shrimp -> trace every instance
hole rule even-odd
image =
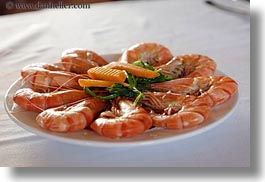
[[[238,87],[236,81],[235,82],[232,78],[225,76],[211,76],[209,77],[204,77],[186,78],[182,78],[169,81],[165,82],[150,84],[150,87],[155,90],[165,92],[170,91],[174,93],[177,93],[187,95],[196,95],[198,99],[197,102],[199,102],[199,101],[208,103],[208,105],[213,106],[215,106],[223,103],[230,99],[236,92]]]
[[[171,60],[173,56],[172,55],[169,49],[165,47],[162,45],[155,43],[142,43],[134,45],[127,50],[123,53],[120,59],[121,62],[133,63],[134,61],[141,60],[153,66],[158,66],[166,63]]]
[[[44,69],[52,71],[65,71],[65,70],[60,63],[56,63],[52,64],[48,63],[32,63],[34,64],[30,64],[24,67],[22,70],[21,74],[27,74],[26,70],[30,69],[31,68],[37,68],[41,70]]]
[[[64,69],[59,67],[55,65],[47,64],[32,64],[27,66],[26,66],[22,69],[21,74],[23,78],[23,82],[27,84],[32,88],[39,91],[46,92],[52,90],[52,88],[57,88],[59,87],[77,89],[83,89],[78,85],[78,80],[81,76],[74,73],[64,71]]]
[[[36,119],[37,124],[43,128],[51,131],[60,132],[65,132],[76,131],[81,130],[87,127],[98,115],[102,110],[104,110],[107,105],[104,101],[97,98],[91,97],[77,104],[70,106],[62,106],[54,108],[51,108],[44,111],[39,114]]]
[[[64,51],[62,54],[61,62],[64,67],[66,70],[67,71],[73,72],[79,74],[86,74],[88,69],[93,68],[91,67],[102,66],[107,64],[109,63],[100,56],[94,52],[92,51],[79,48],[72,48],[74,49],[69,49]]]
[[[187,96],[179,94],[170,93],[154,92],[155,93],[149,92],[145,92],[144,97],[141,102],[144,105],[152,109],[150,115],[153,122],[153,126],[172,129],[180,129],[191,128],[199,125],[205,121],[209,116],[211,112],[211,107],[204,103],[200,102],[200,104],[196,103],[196,96]]]
[[[35,64],[30,64],[22,68],[21,72],[21,76],[24,78],[30,75],[37,70],[42,71],[48,71],[46,70],[53,71],[65,71],[65,69],[59,66],[60,65],[45,63],[33,63]]]
[[[94,131],[103,136],[114,138],[123,137],[127,137],[136,135],[142,133],[146,130],[150,128],[152,125],[152,120],[148,113],[142,107],[138,106],[135,107],[131,101],[119,98],[116,99],[116,100],[112,102],[112,106],[111,111],[106,111],[102,113],[101,114],[98,119],[95,120],[90,126]]]
[[[210,76],[214,75],[216,69],[216,65],[215,61],[210,58],[206,56],[194,54],[189,54],[191,55],[186,55],[174,57],[172,60],[165,64],[158,67],[157,68],[160,72],[168,76],[172,76],[174,79],[179,78],[185,77],[189,77]]]
[[[83,91],[79,90],[65,90],[49,93],[40,93],[36,92],[30,88],[23,88],[18,90],[15,94],[13,98],[14,102],[26,110],[38,112],[40,112],[49,108],[57,107],[66,104],[74,102],[85,98],[89,96]]]

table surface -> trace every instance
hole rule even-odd
[[[168,167],[232,166],[241,167],[250,165],[250,17],[217,9],[205,4],[203,0],[170,1],[126,1],[96,4],[92,4],[90,9],[74,10],[55,10],[51,9],[0,17],[0,65],[1,69],[0,86],[0,132],[0,166],[61,166],[114,167],[135,167],[140,166],[157,167],[170,166]],[[239,85],[239,104],[234,113],[222,124],[202,134],[178,141],[156,145],[114,148],[89,147],[67,144],[49,140],[33,134],[16,125],[8,116],[4,109],[4,96],[8,88],[20,75],[20,69],[27,64],[38,62],[54,62],[60,59],[61,52],[67,48],[78,47],[90,49],[100,54],[117,53],[138,42],[158,42],[168,47],[174,55],[197,53],[209,56],[216,61],[219,69],[236,80]]]

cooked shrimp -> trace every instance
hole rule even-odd
[[[134,107],[132,102],[128,100],[122,99],[115,99],[117,100],[113,101],[111,111],[102,112],[98,119],[95,120],[90,126],[94,131],[101,135],[108,137],[116,138],[117,137],[124,137],[133,136],[142,133],[146,130],[150,128],[152,125],[152,120],[148,113],[141,107],[140,106]]]
[[[186,96],[178,94],[171,93],[153,92],[155,93],[149,92],[144,92],[144,98],[141,102],[153,110],[150,114],[153,121],[153,126],[165,128],[176,129],[191,128],[199,125],[205,121],[209,116],[211,112],[211,107],[202,102],[196,103],[196,96]]]
[[[235,82],[232,78],[225,76],[212,76],[208,77],[204,77],[186,78],[182,78],[169,81],[165,82],[151,84],[150,87],[157,91],[160,91],[165,92],[170,91],[176,93],[187,95],[197,95],[198,99],[197,102],[201,101],[203,102],[207,102],[209,106],[214,106],[223,103],[231,98],[236,92],[238,87],[236,81]]]
[[[209,57],[195,54],[189,54],[191,55],[186,55],[174,57],[172,60],[165,64],[158,67],[157,67],[160,72],[168,76],[172,76],[174,78],[191,77],[206,76],[210,76],[214,75],[216,69],[216,65],[215,61],[210,58]]]
[[[24,83],[26,83],[32,88],[36,90],[46,92],[52,90],[52,88],[62,87],[64,88],[83,89],[78,85],[78,80],[81,76],[74,73],[69,72],[65,72],[62,68],[55,66],[57,65],[45,64],[32,64],[23,68],[21,72],[21,75],[23,78]]]
[[[169,49],[165,47],[162,45],[155,43],[142,43],[134,45],[127,50],[123,53],[120,59],[121,62],[124,62],[133,63],[134,61],[141,60],[153,66],[158,66],[166,63],[171,60],[173,56],[172,55]]]
[[[69,49],[64,51],[62,55],[61,62],[65,69],[68,71],[80,74],[86,74],[87,70],[93,67],[105,65],[109,63],[100,56],[94,52],[93,51],[77,48],[73,48],[75,49]]]
[[[41,70],[44,69],[52,71],[65,71],[65,70],[60,63],[56,63],[52,64],[48,63],[32,63],[34,64],[30,64],[26,66],[22,69],[21,74],[23,74],[22,77],[24,74],[24,78],[26,76],[28,72],[26,72],[32,68],[37,69],[37,68]]]
[[[21,72],[21,76],[24,78],[30,75],[36,71],[36,70],[41,71],[48,71],[46,70],[53,71],[65,71],[65,69],[55,64],[43,63],[33,63],[35,64],[30,64],[22,68]]]
[[[26,110],[38,112],[40,112],[49,108],[57,107],[63,105],[77,101],[85,98],[89,96],[83,91],[81,90],[67,90],[59,91],[48,93],[40,93],[36,92],[30,88],[23,88],[18,90],[15,94],[13,98],[14,102]]]
[[[95,98],[89,98],[77,104],[68,107],[64,106],[48,109],[42,112],[37,116],[36,120],[38,125],[39,125],[43,128],[51,131],[60,132],[65,132],[76,131],[81,130],[87,127],[98,115],[102,110],[104,110],[107,104],[103,101],[99,99]]]

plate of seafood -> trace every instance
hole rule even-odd
[[[238,97],[238,85],[235,80],[216,69],[216,62],[207,56],[196,54],[192,54],[173,56],[169,49],[159,43],[140,43],[130,47],[122,53],[101,55],[89,50],[78,48],[66,49],[57,63],[37,63],[28,65],[21,69],[21,77],[10,86],[5,97],[5,108],[10,117],[16,124],[30,132],[49,139],[66,143],[89,146],[110,147],[134,146],[172,142],[205,132],[226,120],[236,108]]]

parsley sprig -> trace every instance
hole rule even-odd
[[[133,105],[136,106],[144,96],[143,91],[151,91],[151,88],[148,87],[149,84],[154,83],[168,81],[174,79],[170,76],[167,76],[161,73],[160,72],[160,76],[151,79],[147,78],[136,77],[130,73],[126,72],[126,81],[128,82],[129,86],[130,87],[127,87],[119,83],[115,83],[109,87],[108,87],[104,89],[110,93],[110,95],[104,96],[96,95],[92,90],[92,88],[84,87],[85,92],[90,95],[94,97],[96,97],[100,99],[104,99],[109,100],[114,99],[120,96],[122,96],[130,98],[135,98]],[[134,64],[143,67],[143,68],[158,72],[158,70],[154,68],[150,65],[140,60],[133,63]]]

